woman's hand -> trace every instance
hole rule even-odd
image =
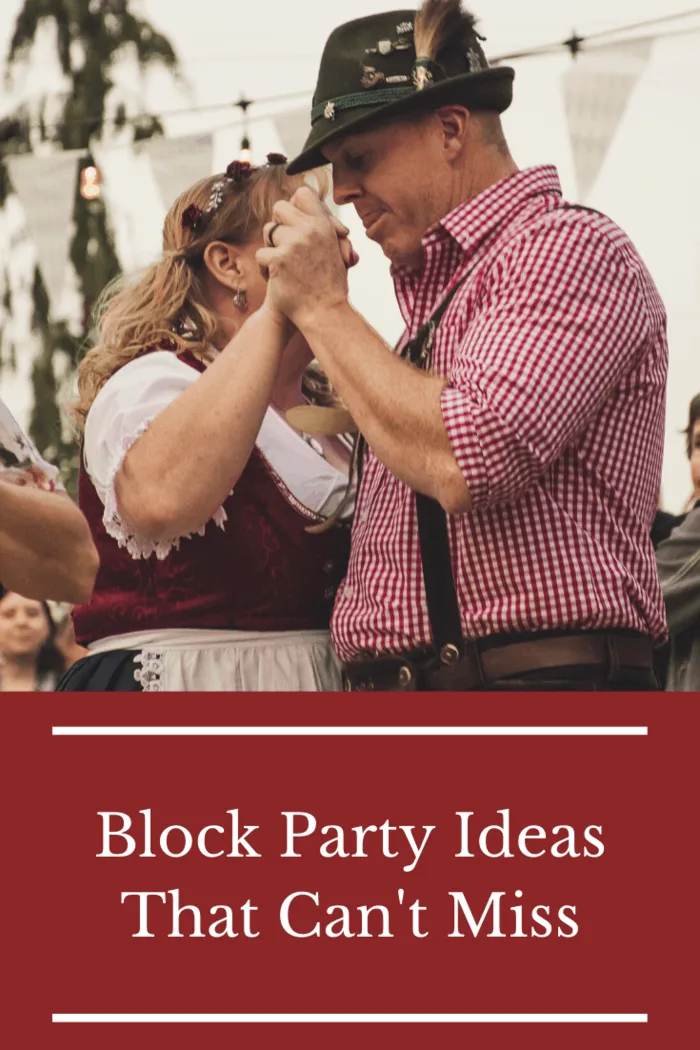
[[[335,231],[340,252],[346,271],[358,264],[360,258],[349,238],[349,230],[330,210],[327,206],[310,187],[304,187],[301,193],[301,197],[308,207],[309,194],[313,202],[311,210],[318,210],[328,221]],[[289,217],[289,210],[286,205],[298,203],[299,191],[288,201],[281,201],[274,207],[272,221],[266,224],[264,228],[264,248],[278,248],[275,238],[276,228],[284,226]],[[269,267],[259,260],[260,269],[265,279],[269,281]]]

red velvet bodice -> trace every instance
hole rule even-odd
[[[88,521],[101,561],[92,600],[74,610],[76,638],[83,645],[101,638],[133,631],[180,628],[233,629],[252,631],[283,631],[328,628],[335,590],[345,574],[349,547],[349,528],[338,525],[321,534],[309,534],[304,527],[313,521],[294,508],[275,481],[270,468],[256,448],[224,508],[228,517],[223,530],[210,521],[203,535],[185,539],[161,561],[154,556],[138,561],[106,533],[102,520],[104,507],[82,463],[79,478],[79,504]]]

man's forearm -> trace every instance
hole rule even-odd
[[[78,509],[66,496],[0,482],[0,581],[5,587],[37,600],[50,599],[78,603],[89,599],[98,566],[98,558],[86,521]]]
[[[347,304],[327,310],[318,310],[297,322],[311,348],[375,454],[395,476],[415,490],[438,499],[450,511],[463,511],[469,508],[468,489],[454,458],[442,417],[440,397],[447,380],[423,373],[394,354],[377,333]]]

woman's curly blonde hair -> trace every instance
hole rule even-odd
[[[271,164],[251,169],[246,178],[226,181],[221,201],[214,211],[205,212],[217,184],[227,177],[222,174],[202,179],[178,197],[163,222],[163,257],[134,280],[122,275],[109,284],[102,294],[95,310],[96,345],[83,357],[78,374],[78,399],[69,408],[78,426],[83,427],[90,408],[101,388],[116,371],[136,357],[159,346],[179,354],[190,351],[197,355],[205,354],[219,326],[219,320],[207,304],[203,281],[203,253],[209,243],[217,240],[243,246],[262,234],[263,225],[270,220],[275,201],[289,198],[305,181],[304,175],[290,177],[282,164]],[[193,207],[203,213],[203,219],[193,227],[183,223],[183,214]],[[315,172],[317,185],[322,197],[327,191],[327,181],[323,172]]]

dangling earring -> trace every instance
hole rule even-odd
[[[247,295],[244,289],[238,288],[234,295],[234,306],[241,312],[246,312],[248,305]]]

